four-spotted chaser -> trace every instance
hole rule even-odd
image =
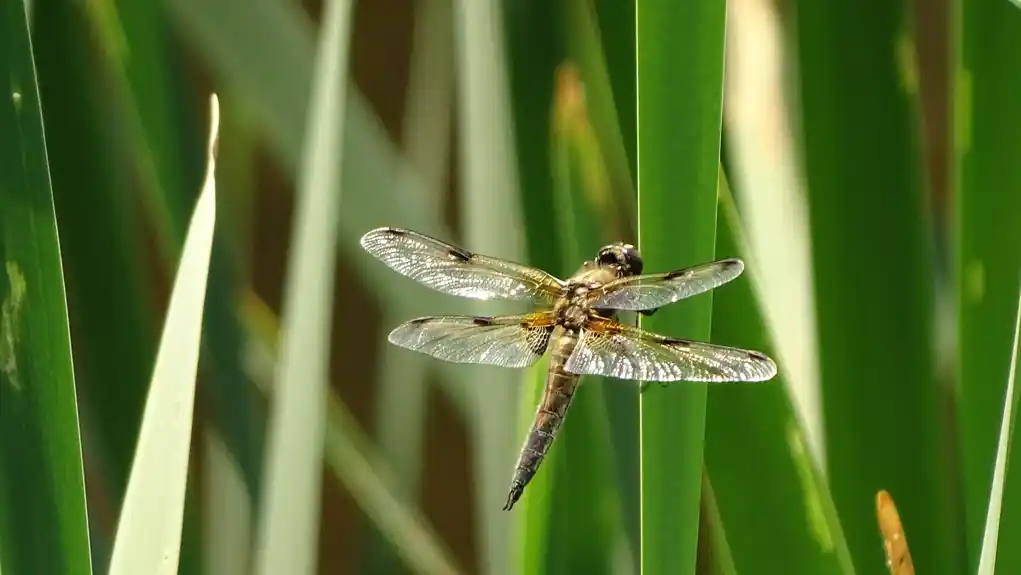
[[[391,343],[447,361],[522,368],[533,364],[552,346],[545,388],[528,436],[520,452],[504,510],[511,510],[536,472],[565,417],[581,376],[586,374],[641,381],[752,382],[770,380],[778,371],[773,361],[762,353],[660,335],[616,321],[616,310],[636,311],[648,315],[667,304],[708,291],[739,277],[745,267],[740,259],[727,259],[671,272],[642,275],[643,262],[637,248],[620,242],[601,247],[595,259],[587,262],[565,282],[541,270],[476,253],[409,230],[385,227],[364,234],[360,246],[394,270],[442,293],[474,299],[524,300],[548,308],[534,313],[490,317],[468,316],[430,316],[411,320],[393,329],[388,338]]]

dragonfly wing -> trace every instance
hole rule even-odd
[[[638,311],[655,309],[695,295],[709,291],[736,278],[743,272],[744,264],[740,259],[726,259],[707,264],[660,274],[650,274],[626,277],[608,283],[590,293],[589,305],[596,308]]]
[[[591,321],[583,328],[579,342],[565,366],[567,371],[578,374],[600,375],[622,379],[665,382],[678,381],[705,382],[755,382],[769,380],[778,372],[776,366],[770,358],[758,352],[668,337],[610,320],[597,319]]]
[[[530,314],[489,317],[465,316],[434,316],[419,318],[402,324],[390,333],[389,340],[393,344],[443,360],[456,363],[472,363],[514,368],[527,367],[539,359],[545,352],[555,326],[553,314],[548,311]]]
[[[472,253],[451,244],[408,230],[385,227],[370,231],[361,238],[361,247],[399,273],[438,291],[452,295],[481,300],[493,299],[526,300],[541,304],[551,304],[564,292],[564,282],[541,270],[492,257]]]

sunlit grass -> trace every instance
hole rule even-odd
[[[211,564],[226,572],[351,572],[476,573],[887,573],[874,505],[881,489],[893,496],[919,573],[1010,572],[1018,565],[1018,500],[1009,466],[1011,337],[1018,317],[1021,126],[1017,95],[1021,10],[1010,0],[953,1],[950,31],[936,27],[909,3],[801,2],[776,14],[791,37],[777,71],[757,60],[758,28],[743,28],[739,66],[780,75],[760,80],[789,93],[762,99],[766,120],[751,131],[740,113],[727,126],[741,152],[723,160],[737,185],[736,202],[719,179],[720,124],[728,17],[756,18],[750,2],[427,0],[381,17],[374,3],[327,2],[308,6],[271,0],[169,0],[159,5],[8,2],[0,27],[0,426],[4,431],[0,495],[0,569],[5,573],[103,573],[112,547],[116,570],[158,572],[158,567],[125,567],[128,555],[185,575]],[[746,259],[745,274],[726,286],[640,320],[655,332],[759,350],[778,360],[778,377],[755,385],[652,384],[640,398],[636,383],[586,377],[553,447],[517,507],[499,510],[545,377],[545,361],[521,373],[448,364],[389,346],[384,334],[397,323],[423,314],[502,312],[401,281],[361,251],[357,238],[380,225],[398,225],[568,276],[604,242],[637,241],[650,272],[735,256]],[[191,312],[204,318],[183,336],[166,335],[157,361],[158,326],[175,333],[178,266],[204,167],[205,97],[223,94],[225,156],[217,176],[216,233]],[[801,342],[818,337],[822,413],[800,414],[792,385],[816,358]],[[762,230],[778,235],[806,223],[812,268],[770,252]],[[922,153],[921,139],[950,153],[952,211],[929,202],[943,169]],[[773,262],[805,267],[798,291],[774,279]],[[161,378],[169,344],[187,350],[176,380]],[[953,81],[939,87],[940,71],[933,37],[953,56]],[[952,93],[952,107],[918,112],[926,90]],[[147,499],[164,513],[139,511],[153,477],[171,496]],[[934,300],[942,292],[957,303],[956,316],[941,324]],[[821,425],[826,460],[815,460],[808,430]],[[795,214],[776,197],[806,198],[808,214]],[[953,124],[953,141],[933,141],[947,121]],[[181,408],[160,427],[156,408]],[[159,399],[169,381],[181,402]],[[780,329],[778,317],[813,333]]]
[[[334,246],[337,234],[337,216],[341,202],[341,184],[338,160],[342,154],[346,85],[350,39],[351,1],[331,0],[327,5],[324,28],[317,53],[315,79],[307,121],[303,170],[297,198],[297,213],[292,243],[292,256],[288,271],[281,335],[281,355],[276,372],[277,392],[271,405],[267,446],[268,453],[263,498],[264,512],[257,541],[255,572],[268,575],[285,572],[310,575],[318,570],[317,534],[320,521],[321,461],[327,415],[323,401],[327,387],[333,283],[335,279]]]
[[[44,126],[27,7],[16,0],[0,7],[0,124],[0,286],[0,569],[5,573],[66,573],[76,575],[92,573],[78,414],[60,248]]]
[[[636,7],[638,123],[638,244],[649,271],[669,271],[712,261],[715,256],[718,164],[719,160],[726,10],[723,4],[703,1],[686,3],[657,0],[637,0]],[[643,574],[688,573],[694,569],[697,551],[706,396],[705,385],[680,383],[665,387],[650,385],[641,397],[641,565]],[[669,306],[639,324],[670,336],[706,341],[710,335],[713,295],[704,294],[683,305]]]
[[[978,564],[994,466],[1009,363],[1005,348],[1011,337],[1018,291],[1021,287],[1021,227],[1016,225],[1021,215],[1021,136],[1021,111],[1016,100],[1006,95],[1021,90],[1021,76],[1013,72],[1021,65],[1021,12],[1008,2],[983,1],[954,3],[954,58],[951,76],[954,98],[953,119],[953,173],[957,189],[953,239],[956,255],[954,277],[958,317],[957,332],[959,361],[956,367],[958,420],[965,507],[964,519],[969,568],[974,569]],[[1000,546],[1003,560],[999,572],[1021,568],[1021,548],[1016,545]],[[1004,525],[1005,530],[1021,529],[1021,525]]]
[[[745,262],[745,271],[739,278],[716,290],[713,301],[712,341],[717,344],[744,347],[765,353],[778,362],[778,375],[768,382],[751,385],[714,385],[708,391],[705,449],[705,461],[733,559],[739,572],[761,570],[793,574],[837,573],[850,574],[855,572],[842,528],[821,469],[809,452],[806,428],[795,407],[787,364],[777,353],[776,326],[767,320],[763,311],[762,262],[751,253],[745,226],[725,177],[721,178],[716,258],[739,257]],[[755,488],[750,488],[748,469],[755,469]]]
[[[863,573],[878,571],[884,560],[877,542],[873,499],[880,488],[891,492],[912,539],[912,553],[919,573],[960,573],[965,561],[955,531],[960,519],[950,468],[956,444],[946,420],[946,398],[937,376],[935,291],[937,281],[927,175],[921,143],[920,102],[907,5],[880,0],[864,2],[848,0],[820,3],[809,0],[797,3],[796,35],[799,77],[797,88],[809,221],[818,340],[826,475],[856,568]],[[901,46],[900,56],[880,46]]]
[[[1002,521],[1009,516],[1003,513],[1007,477],[1012,479],[1010,486],[1012,496],[1016,499],[1018,495],[1018,473],[1008,477],[1008,463],[1013,444],[1016,415],[1014,411],[1017,405],[1017,393],[1015,385],[1018,357],[1021,351],[1021,301],[1019,299],[1013,344],[1010,357],[1010,369],[1003,402],[1003,409],[989,498],[989,504],[984,527],[981,551],[979,556],[978,575],[991,575],[997,571],[996,566],[1000,563],[998,554],[1001,523],[1016,528],[1017,521]]]
[[[219,107],[215,94],[211,100],[211,117],[206,182],[200,195],[182,253],[146,403],[139,440],[120,518],[110,568],[111,575],[138,573],[172,574],[178,571],[180,547],[191,442],[196,376],[198,366],[203,312],[216,212],[215,158],[219,124]]]

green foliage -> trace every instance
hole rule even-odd
[[[955,117],[954,151],[958,193],[956,214],[958,335],[960,359],[958,367],[959,402],[958,409],[970,567],[976,567],[993,468],[990,462],[994,457],[1009,360],[1004,352],[1011,333],[1017,293],[1021,283],[1018,272],[1021,262],[1021,192],[1021,111],[1009,94],[1021,91],[1021,75],[1015,73],[1021,65],[1021,12],[1006,2],[980,0],[954,3],[959,18],[956,28],[958,48],[954,69]],[[1021,568],[1021,550],[1016,546],[1000,546],[1006,563]]]
[[[111,575],[158,572],[164,570],[173,570],[179,565],[190,453],[191,434],[203,315],[216,214],[215,187],[215,149],[219,128],[218,103],[214,96],[208,151],[208,177],[198,200],[186,238],[175,280],[149,390],[136,452],[120,518],[110,568]]]
[[[0,570],[6,573],[51,573],[88,574],[92,573],[80,438],[63,277],[41,106],[26,5],[13,0],[0,7],[0,135],[0,226],[0,261],[4,262],[0,284]]]
[[[876,520],[871,502],[879,489],[887,489],[895,499],[905,524],[919,573],[961,573],[963,556],[953,539],[954,505],[948,455],[952,450],[933,353],[935,275],[916,108],[918,83],[906,2],[874,1],[798,2],[797,31],[805,161],[815,287],[827,477],[859,573],[883,573],[883,552],[876,539]]]
[[[793,404],[782,360],[777,377],[767,383],[753,386],[712,386],[708,393],[706,412],[705,462],[714,487],[715,497],[738,572],[819,573],[855,573],[826,482],[808,450],[806,438]],[[712,342],[758,350],[777,359],[777,351],[755,295],[758,267],[743,236],[743,227],[729,189],[723,184],[720,195],[720,212],[717,239],[717,258],[742,257],[747,267],[741,279],[716,291],[713,302]],[[749,487],[748,469],[755,469],[755,490]]]
[[[333,251],[337,233],[336,213],[340,204],[340,175],[336,160],[342,152],[345,92],[350,40],[351,3],[347,0],[333,0],[328,4],[326,21],[316,58],[316,80],[307,121],[304,164],[298,195],[296,223],[293,234],[294,256],[287,272],[285,310],[281,334],[281,356],[277,373],[277,393],[271,407],[265,489],[262,501],[266,519],[260,525],[255,566],[257,572],[267,575],[293,570],[297,573],[313,573],[317,566],[317,554],[314,544],[320,512],[321,460],[326,426],[326,411],[322,402],[327,383],[330,304],[335,275]]]
[[[1015,559],[1014,552],[999,544],[1001,532],[1008,541],[1018,527],[1019,522],[1016,516],[1019,506],[1019,485],[1017,472],[1010,474],[1009,461],[1016,434],[1016,411],[1019,395],[1016,386],[1016,379],[1018,359],[1021,354],[1021,299],[1019,299],[1017,317],[1014,330],[1014,339],[1005,394],[991,487],[977,571],[978,575],[992,575],[998,566],[1002,571],[1009,569]]]
[[[638,0],[636,9],[638,96],[638,245],[648,266],[662,272],[711,261],[715,255],[717,188],[722,102],[725,4],[709,2],[682,3],[654,0]],[[642,534],[641,557],[642,573],[688,573],[696,564],[706,392],[705,385],[674,385],[666,387],[651,385],[641,398]],[[672,306],[641,322],[650,329],[673,336],[705,341],[709,339],[713,296],[708,293],[683,306]],[[684,230],[683,239],[676,231]]]
[[[167,0],[162,3],[9,1],[0,14],[0,571],[14,573],[105,573],[111,549],[141,557],[158,544],[179,573],[332,572],[638,574],[887,573],[874,507],[879,489],[894,497],[918,573],[1013,573],[1021,563],[1021,499],[1008,461],[1015,398],[1008,395],[1021,273],[1021,73],[1021,10],[1011,0],[957,0],[944,22],[918,3],[844,0],[784,5],[709,0],[541,1],[422,0],[416,3]],[[569,276],[604,243],[637,242],[649,273],[735,256],[746,260],[745,275],[718,289],[637,320],[654,332],[762,351],[780,366],[773,381],[751,385],[648,385],[586,376],[551,451],[513,512],[498,509],[546,379],[546,360],[520,373],[445,363],[388,345],[386,332],[412,317],[444,313],[501,314],[498,304],[450,298],[397,275],[361,250],[357,238],[383,224],[404,227]],[[165,319],[203,169],[208,93],[219,94],[223,107],[215,228],[201,306],[202,328],[161,342],[202,353],[176,362],[179,402],[160,400],[156,342]],[[810,253],[814,308],[784,309],[784,274],[763,266],[781,261],[776,244]],[[128,479],[152,471],[167,464],[159,478],[173,498],[135,487],[124,502]],[[774,47],[765,40],[774,15],[791,40]],[[138,511],[145,502],[164,501],[165,520]],[[721,117],[736,152],[721,159]],[[226,465],[209,463],[210,444],[227,449]],[[812,231],[806,239],[785,236],[788,226]],[[760,214],[772,197],[792,202]],[[809,327],[795,338],[786,321]]]

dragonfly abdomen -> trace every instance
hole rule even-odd
[[[580,379],[579,375],[568,373],[564,367],[577,342],[576,334],[568,332],[561,335],[553,346],[544,391],[528,435],[519,455],[508,497],[504,510],[510,510],[521,496],[526,486],[535,475],[565,418]]]

